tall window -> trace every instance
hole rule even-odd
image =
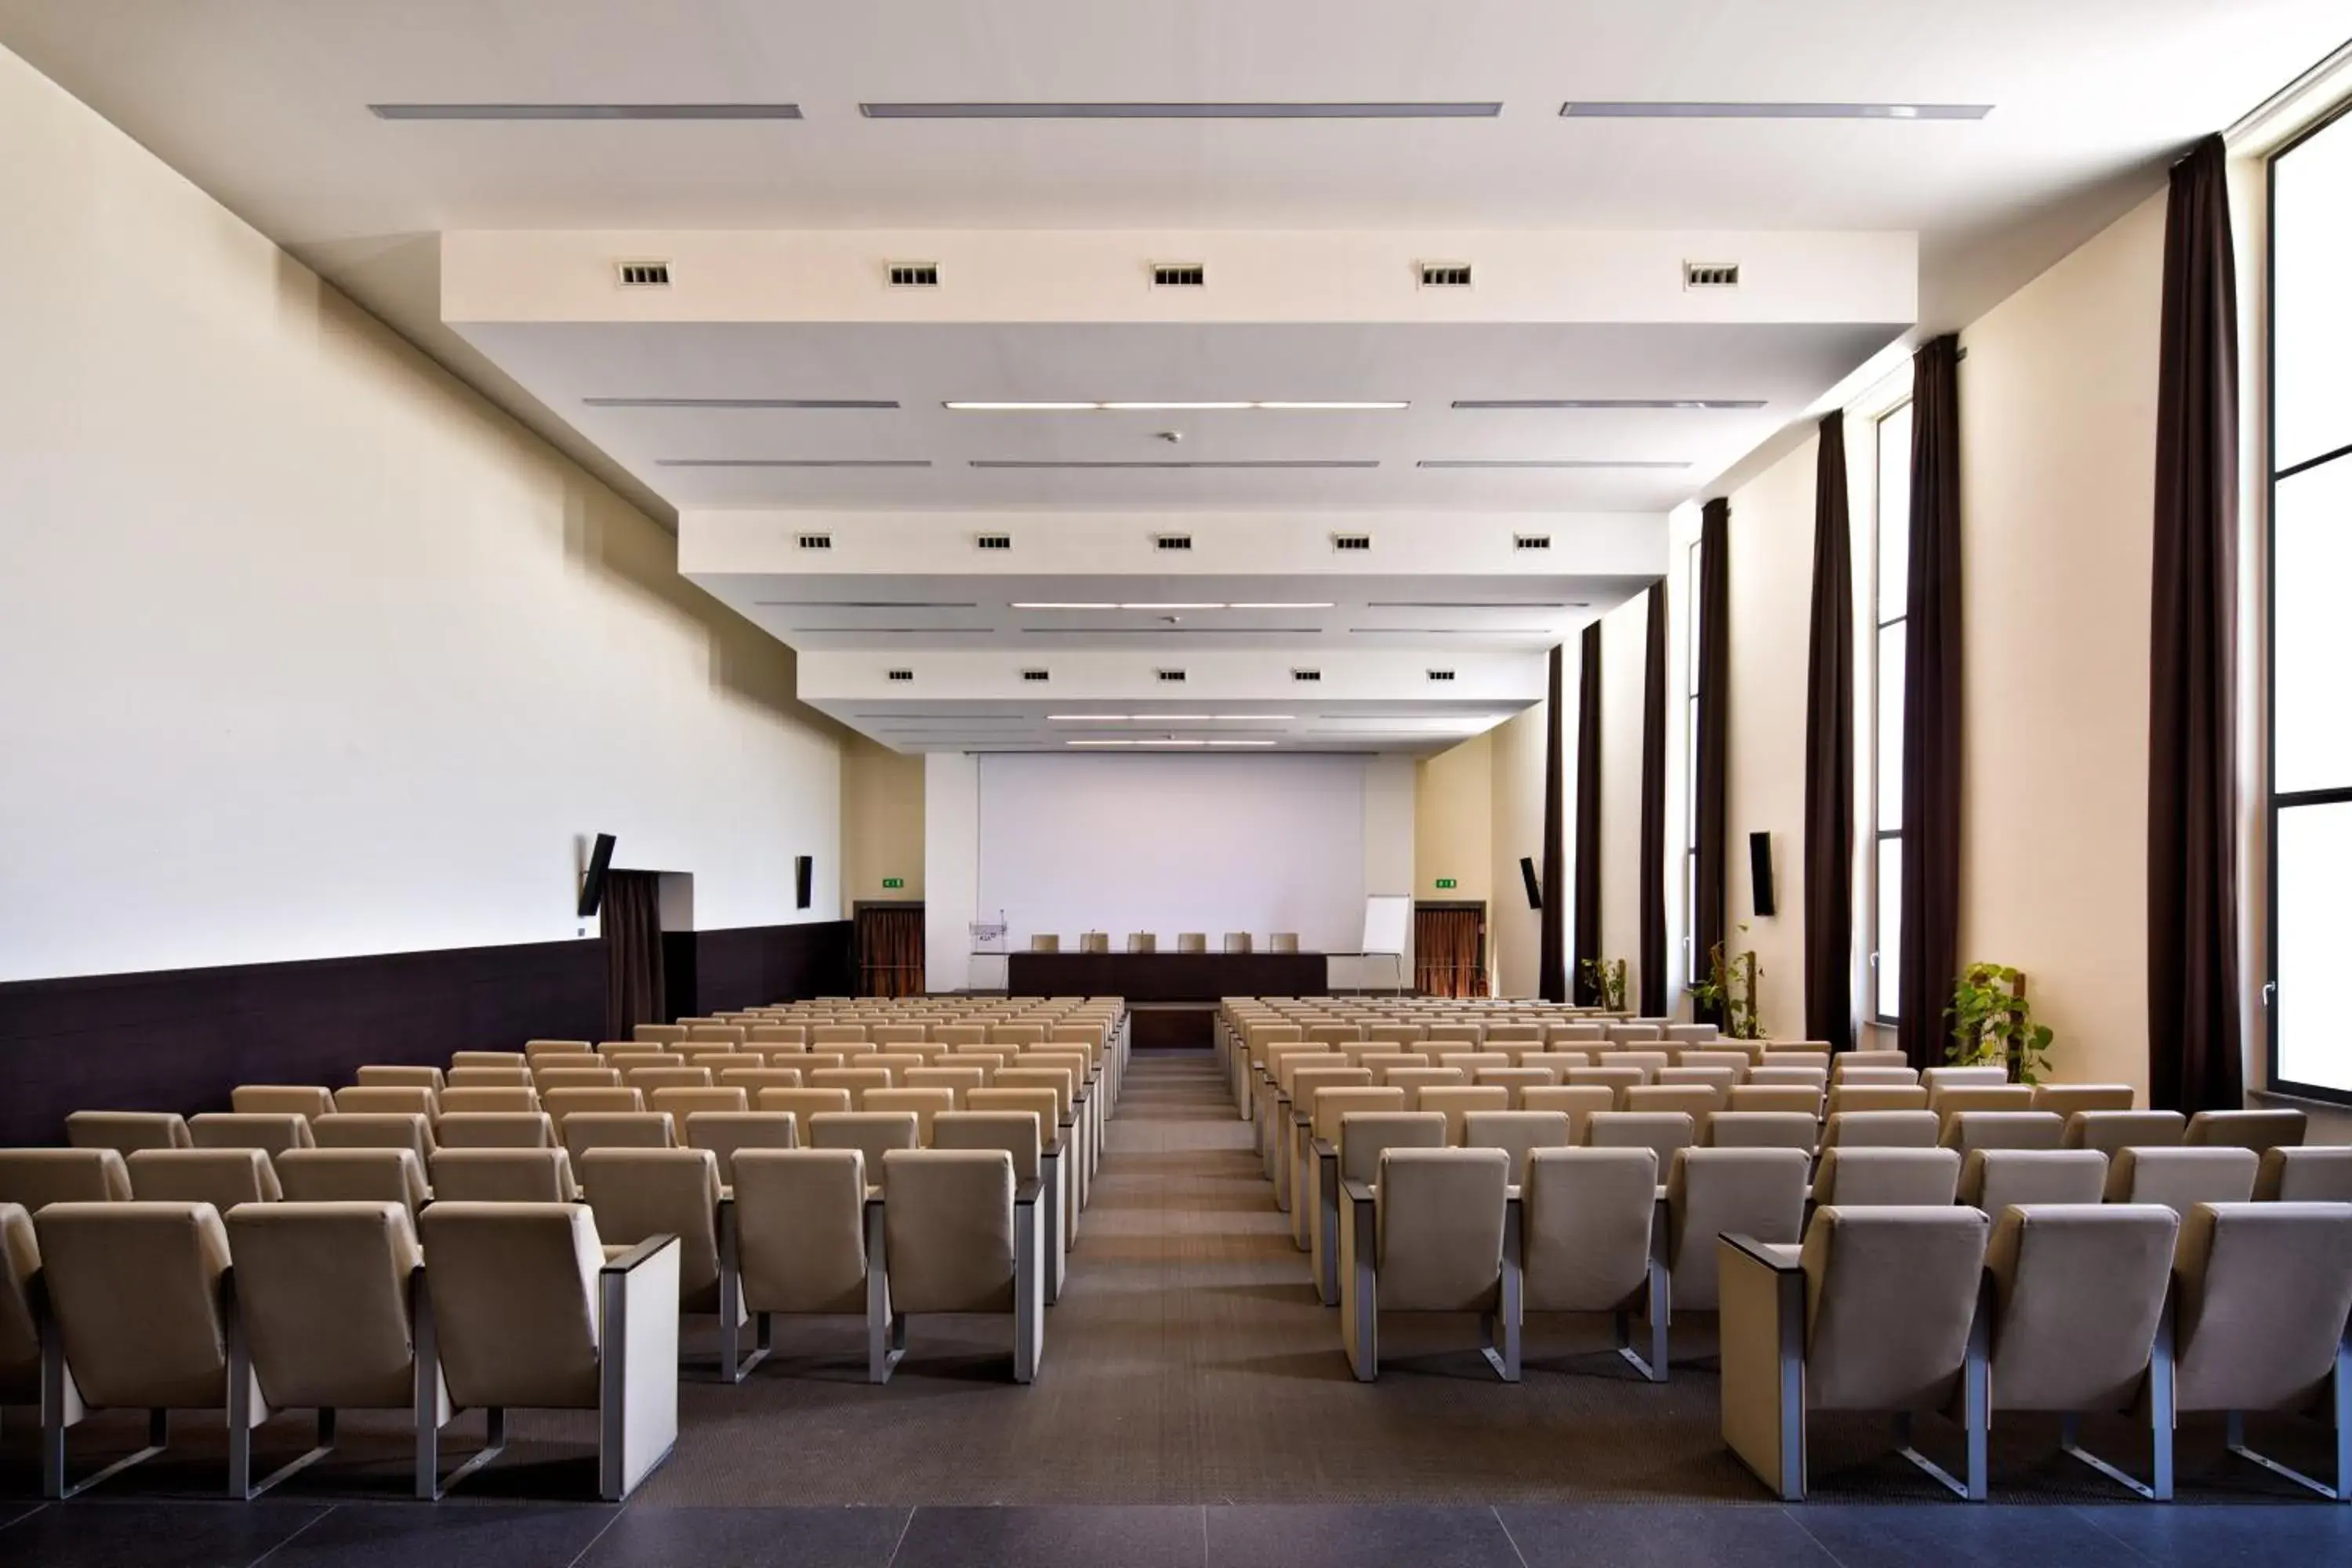
[[[1698,736],[1701,671],[1700,648],[1701,604],[1703,597],[1701,542],[1694,541],[1687,549],[1686,644],[1685,658],[1685,893],[1683,916],[1689,981],[1695,984],[1708,980],[1709,955],[1698,951],[1696,928],[1696,901],[1698,876]]]
[[[2352,301],[2343,289],[2342,258],[2352,246],[2352,114],[2340,114],[2273,156],[2271,166],[2271,395],[2270,702],[2271,1081],[2279,1088],[2352,1100],[2352,1037],[2344,1027],[2340,982],[2347,933],[2344,889],[2352,880],[2352,723],[2347,720],[2344,585],[2352,579],[2352,399],[2344,387],[2344,365],[2352,353]]]
[[[1902,851],[1904,689],[1906,658],[1912,406],[1907,401],[1877,420],[1874,429],[1874,793],[1873,951],[1870,963],[1874,1016],[1891,1025],[1898,1017]]]

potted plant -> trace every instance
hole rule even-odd
[[[1598,998],[1598,1005],[1606,1011],[1622,1013],[1626,1010],[1627,963],[1622,959],[1584,959],[1580,965],[1585,984],[1591,994]]]
[[[2026,977],[2021,970],[2000,964],[1979,963],[1969,965],[1958,981],[1947,1016],[1952,1020],[1952,1041],[1948,1058],[1957,1066],[1998,1065],[2003,1067],[2011,1081],[2035,1085],[2048,1070],[2047,1054],[2054,1037],[2052,1028],[2034,1022],[2026,994]]]
[[[1760,965],[1752,949],[1727,957],[1725,944],[1718,941],[1710,951],[1709,979],[1690,985],[1696,1016],[1712,1016],[1725,1034],[1732,1038],[1757,1039],[1764,1037],[1758,1001]],[[1743,922],[1738,929],[1743,932],[1748,929]]]

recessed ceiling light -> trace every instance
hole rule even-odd
[[[889,399],[745,397],[593,396],[582,399],[584,406],[632,408],[838,410],[884,411],[899,409],[899,403]]]
[[[1570,101],[1562,104],[1561,117],[1619,119],[1843,120],[1861,119],[1971,121],[1983,120],[1995,107],[1989,104],[1847,102],[1634,101]]]
[[[1005,401],[951,400],[941,404],[946,410],[963,412],[1027,413],[1043,412],[1105,412],[1292,411],[1399,411],[1412,407],[1408,400],[1234,400]]]
[[[860,114],[868,119],[931,120],[1275,120],[1495,118],[1502,111],[1500,101],[1465,102],[1421,101],[1320,102],[861,102]]]
[[[803,115],[796,103],[374,103],[367,107],[380,120],[484,121],[799,121]]]
[[[1465,399],[1454,399],[1450,406],[1458,410],[1632,410],[1717,411],[1761,409],[1767,405],[1765,399],[1692,398],[1591,398]]]
[[[1055,460],[972,460],[967,465],[973,469],[1066,470],[1119,470],[1159,469],[1180,470],[1227,469],[1260,470],[1277,469],[1374,469],[1381,466],[1378,459],[1164,460],[1121,460],[1101,461]]]
[[[1422,459],[1415,466],[1424,469],[1568,469],[1589,470],[1622,469],[1646,470],[1686,468],[1691,466],[1687,461],[1582,459]]]
[[[684,468],[882,468],[886,469],[927,468],[932,466],[929,459],[867,458],[656,458],[656,467]]]

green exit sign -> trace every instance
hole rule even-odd
[[[1452,878],[1439,878],[1434,880],[1434,887],[1441,890],[1455,889],[1458,885],[1456,879]]]
[[[893,877],[883,879],[881,885],[886,890],[904,889],[904,879]]]

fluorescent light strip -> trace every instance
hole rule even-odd
[[[1214,636],[1230,637],[1242,632],[1250,637],[1276,635],[1320,636],[1322,627],[1252,626],[1244,628],[1160,626],[1088,626],[1019,627],[1021,635],[1113,636],[1162,637],[1177,636]]]
[[[1543,627],[1525,628],[1496,627],[1464,628],[1405,627],[1350,627],[1350,635],[1514,637],[1549,637],[1559,635],[1553,628]]]
[[[1016,610],[1108,611],[1115,610],[1142,612],[1169,611],[1298,611],[1335,608],[1335,604],[1328,602],[1262,603],[1162,603],[1142,602],[1118,603],[1016,602],[1008,606]]]
[[[667,103],[376,103],[367,106],[379,120],[401,121],[799,121],[803,117],[797,103],[755,103],[676,102]]]
[[[929,459],[819,458],[664,458],[655,460],[657,467],[678,468],[859,468],[887,469],[929,468],[933,465]]]
[[[755,600],[755,605],[769,607],[845,609],[918,609],[973,610],[980,606],[975,603],[908,601]]]
[[[1065,746],[1082,748],[1120,747],[1129,748],[1158,748],[1175,747],[1191,748],[1274,747],[1280,743],[1273,740],[1232,740],[1178,738],[1150,739],[1146,738],[1121,739],[1076,739],[1064,742]]]
[[[1286,714],[1049,714],[1046,719],[1053,722],[1138,722],[1164,724],[1187,722],[1291,721],[1295,716]]]
[[[1400,411],[1411,408],[1409,400],[1263,400],[1048,401],[955,400],[944,402],[940,406],[950,411],[999,413],[1074,412],[1313,411]]]
[[[1450,405],[1456,410],[1518,411],[1547,410],[1629,410],[1708,411],[1752,410],[1767,407],[1766,399],[1682,398],[1532,398],[1528,399],[1455,399]]]
[[[1590,607],[1587,602],[1540,602],[1369,601],[1366,608],[1454,609],[1491,609],[1533,611],[1549,609]]]
[[[972,460],[967,466],[975,469],[1069,470],[1194,469],[1372,469],[1381,467],[1378,459],[1167,460],[1072,461],[1068,460]]]
[[[1643,101],[1570,100],[1562,104],[1559,114],[1565,118],[1650,119],[1978,121],[1989,116],[1994,106],[1988,104],[1890,102],[1833,102]]]
[[[832,410],[838,411],[885,411],[899,409],[899,402],[891,399],[740,397],[591,396],[582,400],[586,406],[623,408]]]
[[[860,102],[860,114],[868,119],[909,120],[1364,120],[1496,118],[1502,110],[1501,101],[1467,102],[1420,101],[1191,102],[1174,101],[1080,102]]]
[[[1422,469],[1475,470],[1508,469],[1630,470],[1659,470],[1689,468],[1689,461],[1656,460],[1557,459],[1421,459],[1416,466]]]

